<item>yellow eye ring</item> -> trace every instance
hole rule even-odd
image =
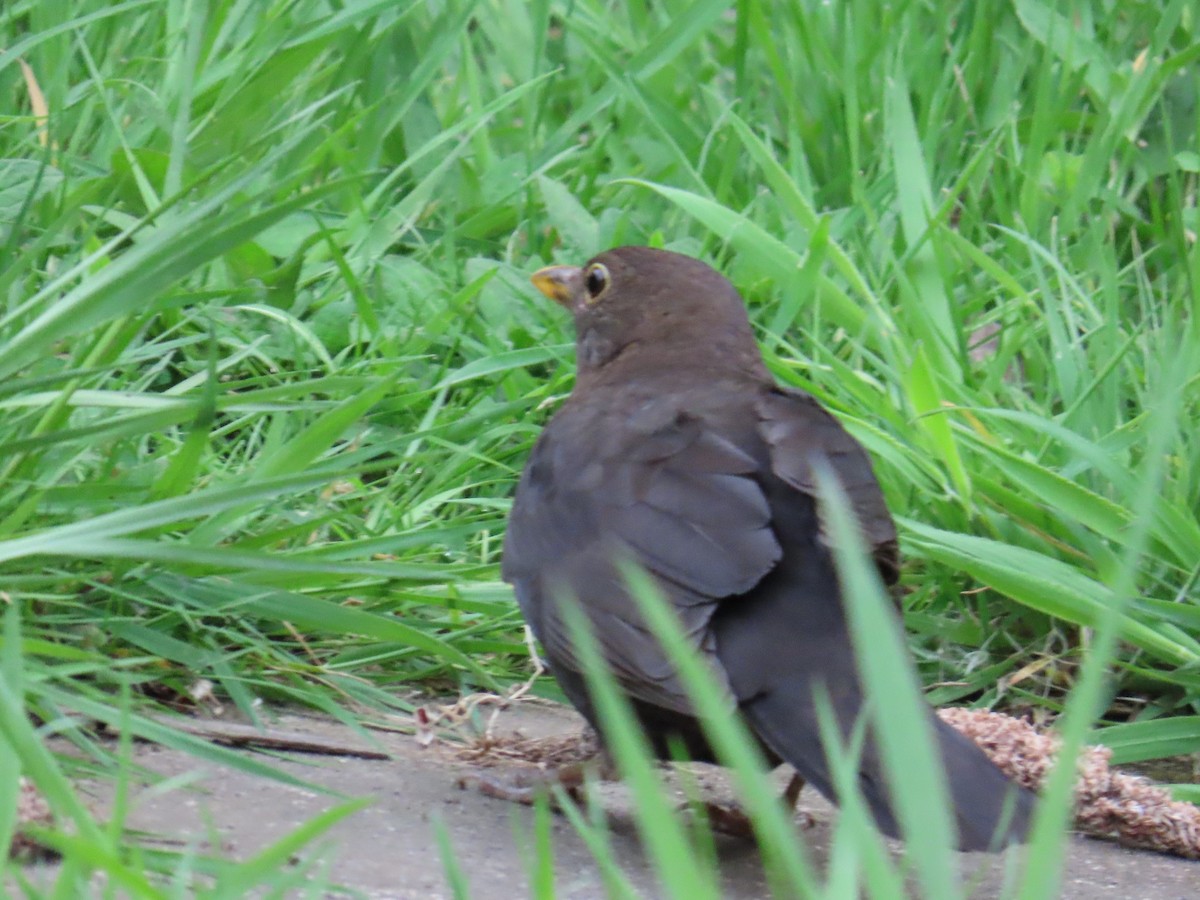
[[[589,297],[588,303],[592,303],[599,299],[608,288],[610,283],[610,277],[607,267],[599,263],[594,263],[585,270],[584,285]]]

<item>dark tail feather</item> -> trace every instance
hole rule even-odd
[[[1035,798],[1033,793],[1015,784],[1003,774],[969,738],[934,716],[933,723],[945,766],[950,793],[955,809],[960,845],[963,850],[1000,849],[1012,843],[1024,843],[1028,838]]]
[[[1027,840],[1034,802],[1033,794],[1010,781],[969,738],[930,714],[940,748],[955,813],[960,850],[993,850]],[[837,801],[827,758],[818,736],[820,731],[813,703],[801,700],[801,693],[777,689],[742,705],[743,713],[764,742],[825,796]],[[859,787],[881,831],[893,837],[900,836],[877,750],[869,739],[862,753]],[[835,708],[847,709],[835,700]]]

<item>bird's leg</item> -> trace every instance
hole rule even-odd
[[[798,812],[798,801],[801,793],[806,784],[806,779],[798,772],[794,772],[781,798],[785,803],[788,813],[794,817]],[[800,812],[801,822],[801,828],[811,828],[816,824],[816,820],[807,812]]]
[[[785,803],[786,808],[790,813],[795,811],[800,794],[806,784],[805,778],[797,772],[794,772],[781,798]]]
[[[712,829],[716,832],[730,836],[742,838],[753,837],[753,826],[749,817],[741,807],[736,804],[720,804],[706,801],[703,806]],[[794,773],[780,798],[789,816],[794,815],[799,796],[807,781],[798,773]],[[811,827],[812,821],[806,814],[803,827]]]

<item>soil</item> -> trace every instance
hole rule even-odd
[[[444,873],[434,822],[442,822],[473,898],[507,900],[531,895],[527,870],[534,814],[531,808],[458,787],[459,778],[480,770],[455,744],[439,741],[424,747],[411,735],[383,732],[373,734],[392,759],[382,760],[294,753],[273,755],[269,763],[330,793],[304,789],[236,771],[211,767],[190,756],[150,744],[135,746],[135,761],[154,774],[179,780],[167,792],[148,785],[133,790],[129,826],[164,840],[209,847],[214,839],[231,855],[246,858],[347,797],[370,797],[373,803],[336,825],[318,845],[335,881],[347,888],[349,897],[431,899],[455,896]],[[1191,900],[1200,896],[1200,864],[1073,836],[1061,894],[1063,898],[1119,897],[1123,900]],[[602,876],[589,851],[564,816],[552,816],[556,898],[604,898]],[[601,786],[602,801],[611,826],[611,851],[641,897],[659,897],[652,868],[639,845],[625,787],[615,784]],[[523,701],[499,716],[496,735],[536,737],[579,734],[582,722],[573,710],[543,701]],[[717,838],[723,897],[755,898],[769,896],[754,844],[745,839]],[[972,897],[996,897],[1006,876],[1020,863],[1020,847],[1001,855],[961,854],[963,877],[975,887]],[[810,788],[801,795],[800,809],[810,820],[804,834],[819,864],[828,847],[836,811]],[[271,726],[362,746],[362,737],[336,722],[285,712]],[[695,767],[709,797],[730,797],[723,772],[713,767]],[[85,786],[101,815],[111,800],[112,785],[99,781]],[[494,755],[492,772],[504,772],[520,763]]]

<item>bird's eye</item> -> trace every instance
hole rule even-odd
[[[589,266],[585,274],[585,287],[589,296],[589,302],[594,302],[603,294],[608,287],[610,279],[609,272],[603,264],[596,263]]]

